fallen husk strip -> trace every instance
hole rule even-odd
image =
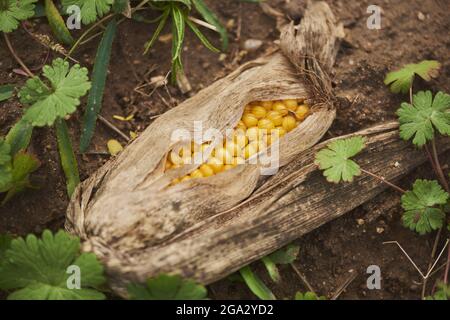
[[[203,128],[217,128],[224,134],[226,129],[234,128],[242,115],[244,106],[253,101],[293,99],[306,99],[311,107],[311,114],[300,125],[279,140],[279,160],[281,168],[297,159],[301,152],[310,148],[317,143],[328,129],[335,117],[335,109],[332,104],[331,85],[327,75],[331,73],[337,50],[338,39],[342,36],[342,26],[337,24],[327,4],[318,1],[309,6],[299,27],[290,24],[283,29],[280,47],[282,52],[247,63],[235,71],[159,117],[130,145],[117,157],[110,161],[79,186],[71,200],[67,213],[66,229],[80,236],[85,243],[84,248],[97,254],[105,265],[108,273],[118,280],[142,280],[160,270],[152,268],[154,249],[167,243],[187,230],[239,204],[253,193],[256,187],[265,179],[258,164],[245,164],[211,177],[186,181],[171,187],[169,182],[194,170],[198,165],[192,164],[164,172],[165,160],[169,152],[184,141],[171,141],[172,130],[183,128],[193,134],[193,121],[201,121]],[[119,291],[120,284],[111,284]],[[180,257],[188,252],[179,252]]]

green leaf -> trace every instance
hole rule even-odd
[[[274,282],[278,282],[281,280],[281,276],[279,270],[277,266],[272,259],[268,256],[266,256],[261,259],[270,277]]]
[[[148,51],[153,45],[157,39],[164,27],[167,21],[169,15],[171,11],[170,8],[166,8],[168,9],[165,9],[161,17],[161,19],[151,39],[146,43],[144,53],[145,55]]]
[[[178,6],[173,6],[171,14],[173,21],[173,35],[172,58],[172,63],[181,57],[182,47],[184,39],[185,33],[185,20],[187,20],[182,11]]]
[[[31,140],[33,129],[31,123],[23,119],[22,119],[14,125],[9,131],[4,140],[10,145],[11,149],[11,155],[13,156],[21,150],[25,150],[28,146]]]
[[[295,295],[295,300],[326,300],[326,297],[324,296],[317,296],[317,294],[309,291],[304,293],[298,292]]]
[[[30,154],[25,153],[24,151],[19,151],[14,157],[12,164],[11,175],[11,179],[9,183],[2,188],[0,188],[0,192],[8,192],[2,202],[2,205],[9,201],[13,197],[17,194],[23,191],[27,188],[32,188],[29,178],[30,174],[37,170],[39,168],[40,164],[39,160],[34,156]]]
[[[405,211],[402,218],[404,225],[412,230],[416,231],[420,234],[424,234],[440,228],[443,224],[445,215],[441,207],[435,208],[439,205],[445,205],[450,195],[444,191],[437,181],[423,180],[419,179],[414,182],[413,191],[408,191],[402,196],[401,200],[402,206]]]
[[[6,84],[8,85],[1,85],[0,88],[0,102],[3,101],[7,100],[13,96],[14,90],[14,86],[12,85]]]
[[[213,52],[217,53],[221,51],[220,50],[214,47],[209,41],[197,27],[193,22],[188,19],[187,18],[186,22],[191,29],[194,33],[199,39],[205,47]]]
[[[261,259],[267,270],[269,275],[274,282],[280,282],[281,278],[277,265],[278,264],[288,264],[293,263],[296,259],[298,255],[299,251],[299,246],[291,244],[281,249]]]
[[[83,128],[80,140],[80,151],[85,152],[89,146],[89,145],[94,134],[96,122],[101,109],[108,68],[111,54],[112,45],[117,29],[117,24],[115,18],[109,22],[109,23],[98,47],[92,74],[92,88],[89,95],[83,122]]]
[[[11,154],[10,156],[11,149],[10,145],[2,138],[0,138],[0,165],[4,165],[10,163],[11,161]]]
[[[405,140],[413,139],[412,143],[420,147],[421,147],[434,138],[434,133],[435,129],[443,135],[450,135],[450,95],[442,92],[438,92],[433,99],[431,91],[419,91],[413,98],[413,105],[406,103],[402,103],[400,108],[396,111],[399,117],[400,127],[400,137]]]
[[[23,118],[34,126],[42,127],[46,125],[51,126],[57,118],[62,118],[76,111],[76,107],[80,104],[79,98],[85,95],[90,88],[91,84],[88,80],[88,69],[82,68],[77,64],[70,68],[69,63],[60,58],[54,59],[51,66],[47,65],[43,67],[43,76],[49,81],[50,89],[40,78],[35,77],[27,81],[25,86],[19,91],[19,98],[23,104],[32,105],[26,111]]]
[[[424,299],[429,300],[450,300],[450,285],[448,285],[442,282],[439,282],[437,286],[438,289],[436,291],[433,295],[434,296],[429,296]]]
[[[419,75],[422,78],[427,81],[429,81],[433,78],[437,76],[439,69],[441,65],[438,61],[432,60],[426,60],[416,64],[411,64],[405,65],[402,69],[388,73],[384,81],[385,85],[390,85],[390,88],[393,93],[397,93],[400,92],[404,93],[408,92],[412,85],[414,78],[415,74]]]
[[[276,300],[275,295],[271,291],[257,275],[255,275],[249,266],[245,266],[239,270],[240,274],[251,291],[259,298],[263,300]]]
[[[216,15],[211,11],[210,10],[204,2],[203,0],[192,0],[193,4],[195,8],[208,23],[216,27],[218,33],[220,34],[222,46],[222,51],[226,51],[228,47],[228,42],[229,42],[226,28],[222,25]]]
[[[292,263],[296,260],[299,253],[300,246],[294,244],[290,244],[285,247],[269,255],[272,261],[276,264],[288,264]]]
[[[128,291],[130,299],[135,300],[196,300],[205,299],[207,296],[207,292],[206,288],[196,283],[192,280],[184,280],[181,276],[162,274],[156,277],[148,279],[146,285],[134,284],[129,284]]]
[[[3,260],[6,250],[10,248],[11,242],[13,239],[11,236],[6,234],[7,235],[0,234],[0,262]]]
[[[80,240],[61,230],[54,235],[46,229],[39,240],[35,235],[28,235],[26,239],[20,238],[12,240],[10,247],[5,253],[5,259],[0,262],[0,288],[4,290],[17,290],[9,295],[8,299],[64,300],[83,299],[105,299],[104,295],[94,289],[104,283],[103,268],[96,258],[92,253],[86,253],[80,254]],[[69,289],[70,278],[71,274],[67,272],[69,266],[77,266],[80,270],[81,289]]]
[[[66,44],[71,45],[74,43],[74,40],[66,26],[66,24],[58,10],[52,0],[45,0],[45,10],[47,18],[49,22],[50,27],[52,31],[55,35],[58,40],[59,41]]]
[[[82,22],[86,25],[96,21],[98,17],[102,17],[109,12],[115,0],[62,0],[63,9],[65,12],[69,6],[73,5],[77,5],[81,10],[81,16]]]
[[[4,32],[8,33],[11,32],[17,28],[19,24],[19,21],[28,19],[34,15],[34,10],[35,6],[34,4],[39,0],[0,0],[0,32]]]
[[[76,188],[80,181],[77,161],[73,149],[68,130],[66,123],[64,119],[58,119],[55,124],[56,128],[56,133],[60,158],[61,165],[65,174],[66,179],[67,191],[69,198],[71,197]]]
[[[352,182],[354,176],[359,176],[361,172],[359,165],[352,160],[350,158],[356,155],[364,148],[365,140],[362,136],[357,136],[352,138],[336,140],[328,144],[327,147],[321,150],[316,154],[315,163],[322,170],[324,170],[324,175],[328,181],[337,183],[341,181]]]

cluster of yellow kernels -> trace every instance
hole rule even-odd
[[[279,101],[259,101],[248,104],[245,108],[242,118],[234,129],[232,136],[223,143],[223,146],[216,147],[208,158],[200,167],[184,177],[175,179],[171,182],[174,184],[195,178],[208,177],[221,172],[232,168],[239,164],[243,164],[249,158],[266,148],[275,140],[280,138],[297,127],[309,114],[309,107],[301,100],[290,99]],[[194,159],[199,152],[203,152],[209,145],[207,142],[199,146],[193,143],[189,151],[184,150],[169,153],[165,166],[166,170],[178,168],[185,164],[194,163]]]

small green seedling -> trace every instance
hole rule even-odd
[[[103,267],[93,253],[80,253],[80,239],[61,231],[54,234],[46,229],[40,239],[33,235],[28,235],[25,239],[21,238],[13,239],[7,236],[0,237],[0,285],[0,290],[15,290],[7,296],[9,300],[98,300],[105,299],[105,295],[97,290],[106,281],[103,272]]]
[[[19,21],[25,20],[33,16],[35,12],[34,13],[35,3],[39,0],[19,0],[21,1],[13,0],[0,0],[0,31],[7,33],[14,31],[19,25]]]
[[[435,136],[435,131],[437,131],[442,135],[450,136],[450,95],[442,92],[438,92],[433,99],[432,93],[429,91],[424,92],[420,90],[413,98],[412,104],[403,102],[397,112],[400,124],[400,137],[405,140],[413,139],[412,143],[418,147],[422,147],[428,142],[433,140]]]
[[[439,69],[441,65],[438,61],[432,60],[426,60],[416,64],[409,64],[403,67],[402,69],[388,73],[384,81],[385,84],[390,86],[391,91],[394,93],[405,93],[409,91],[412,86],[414,78],[416,74],[420,76],[423,80],[429,81],[433,78],[437,77]]]
[[[151,39],[146,43],[144,53],[147,53],[156,41],[170,17],[172,21],[172,80],[175,81],[180,71],[183,72],[183,66],[181,57],[185,33],[186,24],[190,28],[199,39],[205,47],[214,52],[220,52],[209,41],[193,22],[188,18],[188,14],[194,5],[204,16],[214,17],[212,13],[204,4],[202,0],[179,0],[177,1],[153,1],[152,7],[156,10],[162,11],[158,25]],[[215,19],[216,25],[220,25],[217,19]]]
[[[34,126],[40,127],[47,126],[52,126],[58,118],[63,118],[75,112],[77,107],[80,103],[79,99],[87,93],[91,86],[88,77],[88,70],[77,65],[70,67],[69,63],[60,58],[53,60],[52,65],[46,65],[43,69],[43,76],[48,80],[45,82],[38,77],[27,80],[26,84],[19,92],[20,101],[25,105],[29,106],[24,115],[24,119],[29,122]]]
[[[80,98],[85,95],[91,87],[88,76],[88,70],[77,64],[71,67],[68,62],[58,57],[49,65],[44,66],[43,71],[43,76],[46,80],[45,82],[36,76],[28,80],[25,85],[19,92],[19,96],[20,100],[23,104],[28,106],[22,119],[35,127],[51,126],[55,125],[59,152],[61,160],[62,167],[66,176],[68,195],[71,196],[80,180],[79,176],[77,163],[70,139],[68,129],[64,119],[68,116],[75,112],[80,103]]]
[[[412,191],[408,191],[402,196],[401,201],[402,207],[405,211],[402,218],[404,225],[414,231],[414,230],[420,234],[425,234],[442,227],[445,219],[445,213],[443,210],[443,205],[445,205],[449,199],[450,195],[439,185],[437,181],[432,181],[419,179],[415,181]]]
[[[362,151],[365,145],[365,140],[362,136],[358,136],[345,139],[341,139],[334,141],[327,145],[327,147],[319,151],[316,156],[315,163],[322,170],[324,170],[324,175],[329,182],[339,183],[340,181],[351,182],[355,176],[359,176],[361,172],[359,165],[350,158]]]
[[[132,300],[199,300],[207,298],[207,291],[205,287],[196,283],[194,280],[186,280],[178,275],[172,275],[162,274],[156,277],[148,279],[145,285],[137,284],[129,284],[128,289],[129,298]]]

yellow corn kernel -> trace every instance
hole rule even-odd
[[[252,114],[244,114],[242,118],[242,120],[246,126],[246,127],[250,128],[251,127],[257,126],[258,122],[258,118],[257,118]]]
[[[235,132],[233,136],[233,142],[237,144],[241,149],[245,147],[248,143],[249,142],[249,138],[244,134],[246,133],[241,131],[239,132]]]
[[[263,107],[268,111],[270,111],[272,109],[273,103],[272,101],[262,101],[261,100],[260,105]]]
[[[297,123],[295,117],[288,115],[290,116],[287,116],[283,117],[282,127],[288,132],[292,130],[296,127]]]
[[[176,165],[180,165],[183,164],[183,160],[176,152],[172,151],[171,151],[169,155],[169,158],[172,163]]]
[[[256,127],[252,127],[252,128],[247,129],[246,136],[247,137],[249,141],[254,141],[259,139],[259,134],[260,130]]]
[[[232,141],[227,141],[225,146],[227,151],[233,156],[240,156],[241,152],[241,149],[238,144]]]
[[[283,100],[284,105],[288,108],[288,110],[295,112],[297,108],[298,105],[297,100],[293,99],[285,99],[287,100]]]
[[[240,120],[237,125],[236,128],[237,129],[239,129],[245,131],[247,128],[245,124],[242,120]]]
[[[267,112],[265,108],[261,106],[254,106],[252,109],[251,113],[258,119],[261,119],[265,117]]]
[[[233,157],[231,153],[226,149],[222,147],[220,148],[216,148],[214,151],[214,156],[225,164],[230,164],[232,160]]]
[[[245,159],[247,159],[258,153],[258,142],[256,141],[254,142],[252,142],[247,145],[244,150],[244,155]]]
[[[198,169],[194,170],[194,171],[190,173],[191,178],[202,178],[203,176],[202,172]]]
[[[280,102],[275,102],[273,105],[272,109],[275,111],[278,111],[282,116],[286,116],[288,113],[288,109],[285,105],[284,103]]]
[[[183,177],[180,179],[180,182],[183,182],[188,180],[191,179],[191,176],[187,175]]]
[[[275,126],[279,126],[282,124],[283,118],[281,114],[277,111],[269,111],[266,116],[266,118],[273,122]]]
[[[206,164],[202,164],[199,169],[200,170],[204,177],[208,177],[214,175],[215,172],[214,171],[212,167]]]
[[[258,121],[258,128],[263,129],[265,129],[269,131],[276,127],[275,126],[273,122],[270,120],[265,118]]]
[[[244,114],[245,112],[250,113],[252,110],[252,106],[249,104],[245,106],[244,109]]]
[[[219,160],[220,159],[214,157],[210,157],[207,162],[208,165],[213,169],[214,173],[218,173],[222,171],[224,166],[223,162]]]
[[[309,107],[305,105],[300,105],[296,110],[295,115],[297,119],[301,121],[305,119],[309,112]]]

